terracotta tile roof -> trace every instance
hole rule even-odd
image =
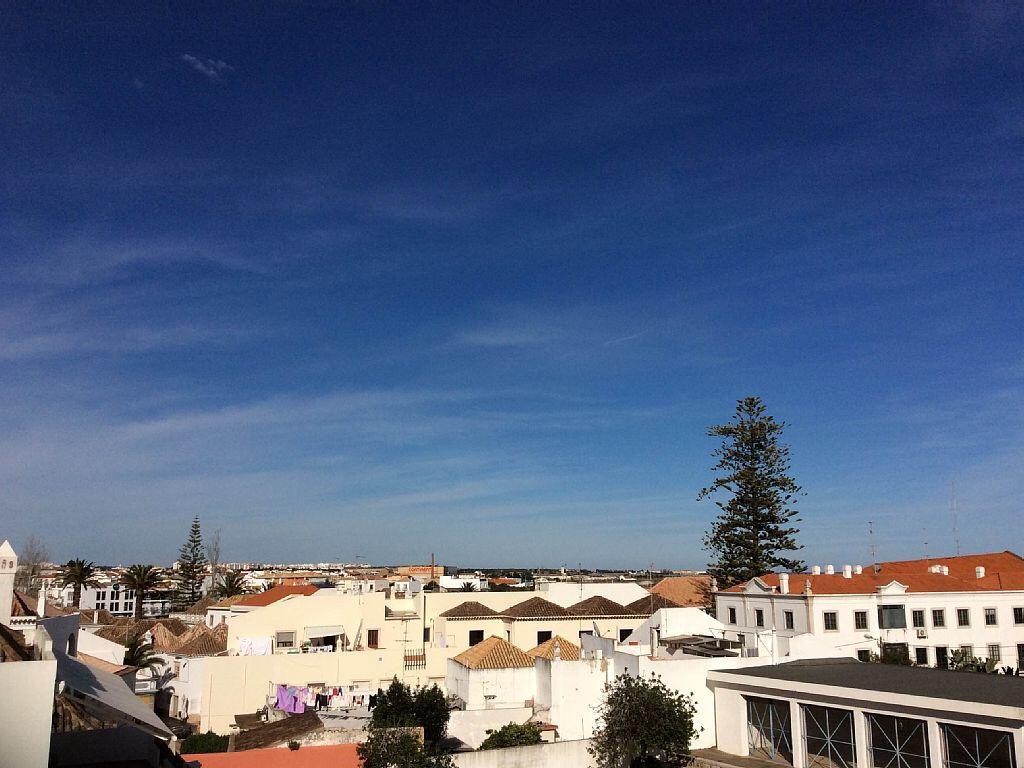
[[[249,596],[248,594],[242,594],[224,598],[213,604],[208,607],[210,609],[225,609],[237,604]]]
[[[581,649],[579,645],[575,644],[560,636],[555,636],[525,653],[529,656],[535,658],[542,658],[553,661],[555,646],[557,644],[559,648],[559,658],[563,660],[579,660],[581,656]]]
[[[22,591],[16,590],[13,593],[12,606],[12,617],[16,616],[27,617],[36,616],[37,599]],[[47,601],[44,607],[44,618],[50,618],[67,615],[73,612],[61,608]]]
[[[704,606],[710,601],[711,577],[707,575],[690,575],[664,578],[651,588],[651,592],[658,594],[681,606]]]
[[[238,601],[234,605],[250,607],[264,607],[291,595],[301,595],[306,596],[314,594],[319,588],[312,585],[279,585],[263,592],[245,596],[242,600]]]
[[[211,630],[204,625],[197,625],[196,630],[183,637],[172,651],[175,655],[188,656],[213,656],[225,652],[227,648],[227,639],[228,629],[226,624],[219,624]]]
[[[236,752],[184,755],[186,761],[196,760],[205,768],[360,768],[361,762],[358,756],[356,743],[325,746],[304,746],[294,751],[277,747]]]
[[[246,730],[242,731],[234,736],[233,745],[235,751],[242,751],[272,747],[304,736],[323,729],[324,725],[314,710],[310,709],[301,714],[289,716],[283,719],[264,723]]]
[[[682,607],[663,595],[657,594],[652,592],[649,596],[640,598],[625,606],[628,613],[638,615],[650,615],[661,609]]]
[[[181,612],[186,615],[195,616],[205,616],[207,609],[216,602],[215,598],[209,596],[205,596]]]
[[[476,601],[467,601],[445,611],[440,614],[441,617],[450,618],[472,618],[495,617],[501,616],[498,612]]]
[[[190,630],[188,626],[179,620],[169,619],[162,619],[158,620],[148,619],[137,622],[132,621],[127,623],[104,626],[97,629],[94,634],[107,640],[121,644],[126,645],[135,637],[146,632],[150,632],[153,639],[153,650],[158,653],[168,653],[174,651],[181,643],[183,638]],[[175,628],[181,632],[174,632]]]
[[[953,557],[884,562],[864,568],[861,574],[854,574],[847,580],[840,571],[834,574],[790,574],[790,594],[802,593],[808,584],[814,594],[869,594],[895,581],[905,585],[910,592],[926,593],[991,591],[996,590],[1024,590],[1024,559],[1009,551]],[[779,584],[778,573],[769,573],[758,578],[768,586],[777,588]],[[934,566],[943,566],[949,569],[948,575],[930,572]],[[726,592],[741,592],[746,583],[729,587]],[[980,566],[985,568],[986,575],[978,580],[975,569]]]
[[[80,611],[82,624],[92,624],[105,626],[119,623],[118,618],[113,616],[110,612],[105,609],[88,609]],[[119,622],[123,624],[128,622]]]
[[[566,611],[576,616],[622,616],[632,614],[624,606],[600,595],[596,595],[568,607]]]
[[[516,619],[537,618],[570,618],[574,616],[564,608],[541,597],[537,596],[520,603],[502,612],[504,616]]]
[[[120,676],[129,674],[136,671],[138,668],[129,665],[117,664],[86,654],[79,652],[76,657],[89,667]]]
[[[492,669],[523,668],[535,666],[533,659],[520,649],[503,639],[496,636],[491,636],[456,656],[453,660],[470,669]]]
[[[10,629],[6,625],[0,624],[0,661],[4,662],[25,661],[29,661],[33,658],[31,649],[24,643],[21,633],[15,630]]]

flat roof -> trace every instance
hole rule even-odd
[[[715,676],[721,675],[809,684],[987,704],[1019,708],[1024,706],[1024,678],[1015,676],[863,662],[850,658],[834,659],[809,659],[774,665],[714,671]]]

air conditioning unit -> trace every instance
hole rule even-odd
[[[926,629],[922,628],[918,628],[917,631],[917,638],[927,638],[928,634]]]

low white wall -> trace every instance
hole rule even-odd
[[[451,712],[448,727],[449,735],[459,739],[476,750],[486,738],[488,730],[497,730],[511,722],[524,723],[533,715],[532,708],[522,707],[521,708],[455,711]]]
[[[547,744],[455,754],[453,757],[457,768],[593,768],[594,762],[587,750],[590,740],[578,740],[574,741],[561,741]]]
[[[44,660],[0,664],[0,761],[0,768],[44,768],[48,765],[52,719],[54,690],[56,677],[56,660]]]

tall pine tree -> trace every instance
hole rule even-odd
[[[204,551],[199,517],[195,516],[192,522],[188,537],[179,552],[178,567],[175,578],[177,583],[176,596],[179,607],[183,608],[193,605],[202,597],[202,585],[206,575],[207,561]]]
[[[786,424],[774,420],[759,397],[748,397],[738,401],[733,419],[729,423],[712,426],[707,435],[722,438],[721,446],[711,454],[719,460],[714,468],[718,476],[711,485],[700,491],[698,501],[713,496],[721,512],[703,542],[714,558],[708,569],[722,589],[778,568],[788,571],[801,571],[805,567],[802,561],[783,555],[801,549],[795,538],[799,531],[795,524],[800,522],[795,507],[801,488],[790,475],[789,447],[779,441]]]

